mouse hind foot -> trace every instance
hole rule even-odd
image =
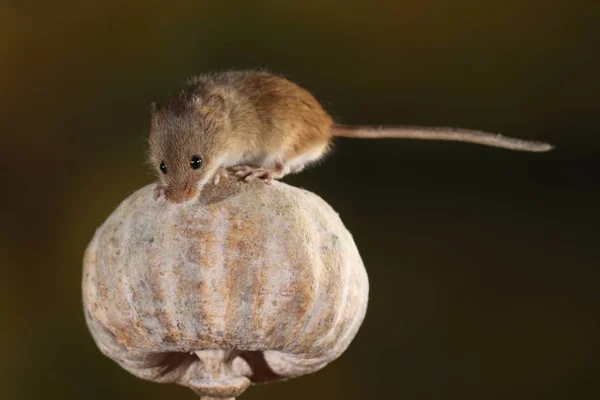
[[[274,166],[269,168],[259,166],[245,165],[241,165],[230,168],[234,176],[246,182],[249,182],[255,179],[263,179],[266,183],[271,184],[272,180],[281,178],[290,172],[290,168],[286,165],[279,163]]]

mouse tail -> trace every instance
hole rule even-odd
[[[373,126],[355,126],[339,125],[335,124],[332,129],[332,135],[338,137],[373,139],[395,138],[400,139],[438,140],[471,143],[519,151],[542,152],[551,150],[555,147],[549,143],[523,140],[485,132],[474,130],[454,128],[430,127],[408,126],[377,127]]]

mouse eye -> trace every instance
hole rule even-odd
[[[202,164],[202,160],[200,156],[196,155],[195,155],[193,156],[192,156],[190,161],[190,165],[192,169],[196,169],[200,168]]]
[[[165,174],[167,173],[167,168],[165,162],[163,162],[165,161],[161,162],[160,167],[159,167],[161,171],[162,171],[164,175]]]

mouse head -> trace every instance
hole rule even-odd
[[[228,128],[225,113],[225,102],[222,96],[215,94],[208,96],[194,95],[190,96],[182,95],[161,107],[153,103],[149,142],[150,146],[150,162],[159,177],[159,182],[155,192],[157,198],[163,196],[170,201],[178,203],[198,198],[202,188],[214,175],[223,160],[225,148],[222,132]]]

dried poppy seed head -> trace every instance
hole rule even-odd
[[[250,384],[280,380],[314,372],[340,356],[354,338],[365,315],[368,295],[367,275],[354,241],[334,210],[315,194],[277,182],[270,187],[261,182],[246,184],[230,181],[219,186],[207,186],[200,201],[178,204],[162,203],[153,199],[153,186],[144,187],[126,199],[97,231],[84,256],[83,299],[88,326],[100,350],[134,375],[151,381],[177,383],[191,388],[204,399],[231,399],[242,393]]]

